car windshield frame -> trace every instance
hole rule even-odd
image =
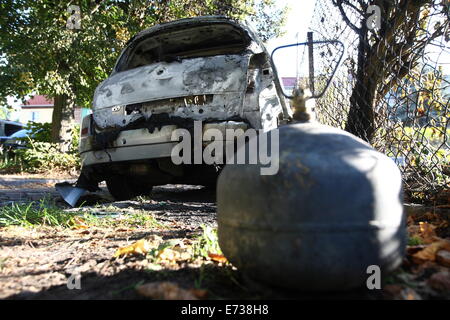
[[[115,68],[115,72],[121,72],[158,62],[169,62],[215,55],[238,54],[242,54],[250,46],[252,39],[247,31],[239,24],[225,20],[217,22],[205,21],[172,27],[163,28],[156,32],[146,34],[131,40],[128,44],[119,58]],[[132,59],[147,54],[150,56],[146,62],[143,57],[140,64]],[[199,39],[192,39],[195,33],[204,37]],[[182,40],[185,42],[178,45],[178,40]],[[219,37],[214,43],[214,37]],[[150,49],[145,50],[145,44]],[[234,38],[230,36],[234,34]]]

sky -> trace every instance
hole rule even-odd
[[[277,0],[278,5],[282,7],[283,6],[287,5],[290,9],[285,25],[283,29],[286,33],[284,36],[271,40],[267,43],[267,47],[269,52],[278,46],[284,45],[290,43],[295,43],[297,40],[297,32],[299,35],[299,41],[305,40],[308,29],[309,24],[311,20],[314,8],[315,0]]]
[[[312,16],[314,8],[315,0],[277,0],[278,5],[281,6],[288,5],[290,9],[284,29],[286,32],[284,36],[269,41],[266,45],[269,52],[271,52],[276,48],[280,46],[300,42],[305,42],[308,29]],[[275,59],[275,63],[280,76],[295,76],[295,65],[296,55],[292,54],[295,50],[286,49],[283,51],[288,53],[288,56],[284,60]],[[303,50],[302,46],[299,50]]]

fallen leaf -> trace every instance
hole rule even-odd
[[[419,226],[414,224],[410,224],[409,226],[408,224],[407,230],[410,237],[420,237],[420,228]]]
[[[180,255],[179,259],[184,261],[192,258],[192,249],[191,247],[183,246],[185,247],[175,246],[173,249],[173,250],[178,252]]]
[[[150,251],[151,247],[151,246],[150,242],[145,239],[141,239],[130,245],[122,248],[120,248],[115,252],[114,257],[118,257],[124,255],[130,255],[145,254]]]
[[[446,271],[442,271],[440,272],[435,273],[428,279],[428,283],[433,289],[441,291],[446,291],[444,292],[450,291],[450,272]]]
[[[441,216],[435,213],[429,211],[425,213],[424,218],[425,219],[430,221],[433,220],[433,221],[436,220],[441,220]]]
[[[415,222],[414,218],[412,216],[408,216],[407,219],[407,221],[406,222],[408,226],[413,225]]]
[[[425,109],[423,107],[419,107],[415,110],[417,110],[417,115],[419,116],[423,116],[425,113]]]
[[[424,245],[416,245],[414,246],[407,246],[406,250],[407,254],[408,255],[412,255],[426,248],[428,246]]]
[[[444,220],[440,222],[437,226],[437,228],[441,228],[442,229],[447,228],[445,229],[449,228],[450,225],[448,221],[444,221]]]
[[[399,295],[403,288],[404,287],[398,284],[388,284],[384,286],[383,291],[384,295],[389,299],[395,299],[395,297]]]
[[[162,242],[162,238],[160,236],[154,235],[150,235],[150,236],[144,239],[139,240],[132,244],[128,246],[121,248],[120,248],[115,252],[114,257],[117,257],[123,255],[132,255],[145,254],[149,252],[152,248],[157,248],[160,244]]]
[[[189,253],[187,249],[177,246],[173,248],[165,248],[158,254],[158,258],[162,260],[168,261],[170,262],[185,261],[190,259],[192,255]]]
[[[416,291],[411,288],[406,287],[408,288],[403,289],[400,294],[400,300],[422,300],[422,298]]]
[[[176,283],[170,282],[152,282],[137,287],[136,290],[140,295],[153,299],[166,300],[198,300],[194,293],[188,290],[179,287]]]
[[[450,268],[450,251],[442,250],[441,250],[436,253],[436,261],[441,265]]]
[[[89,227],[86,223],[84,219],[80,217],[73,217],[71,220],[72,227],[70,228],[76,230],[84,229],[88,229]]]
[[[191,289],[189,290],[196,298],[201,299],[206,299],[208,295],[208,291],[203,289]]]
[[[208,257],[213,261],[221,263],[225,263],[227,262],[227,258],[223,255],[212,253],[208,253]]]
[[[159,253],[158,258],[162,260],[167,260],[165,261],[173,262],[177,260],[179,256],[179,253],[169,248],[165,248]]]
[[[433,225],[427,222],[419,222],[419,224],[420,236],[425,244],[427,244],[431,243],[435,241],[437,236],[435,232],[436,226]]]
[[[384,292],[386,296],[386,298],[394,300],[422,300],[421,296],[415,291],[412,289],[403,285],[395,284],[389,284],[391,285],[386,285],[383,289]]]
[[[434,261],[425,261],[423,262],[413,266],[411,270],[412,273],[419,277],[427,274],[429,275],[435,272],[439,269],[439,265]]]
[[[416,263],[422,263],[426,261],[435,261],[436,257],[436,253],[441,250],[446,250],[450,251],[450,241],[446,240],[441,240],[433,243],[429,245],[425,248],[422,250],[417,252],[412,255],[413,261]]]

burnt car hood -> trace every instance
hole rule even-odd
[[[114,74],[99,85],[96,90],[94,97],[93,106],[95,110],[116,106],[147,102],[164,99],[197,95],[237,93],[242,93],[245,89],[249,55],[245,54],[238,54],[234,55],[225,55],[185,59],[179,62],[159,62]]]

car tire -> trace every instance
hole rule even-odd
[[[133,177],[121,176],[114,176],[107,179],[106,180],[107,189],[113,197],[114,199],[119,201],[131,199],[137,196],[148,195],[152,191],[152,186],[137,184],[139,183],[133,182]]]

